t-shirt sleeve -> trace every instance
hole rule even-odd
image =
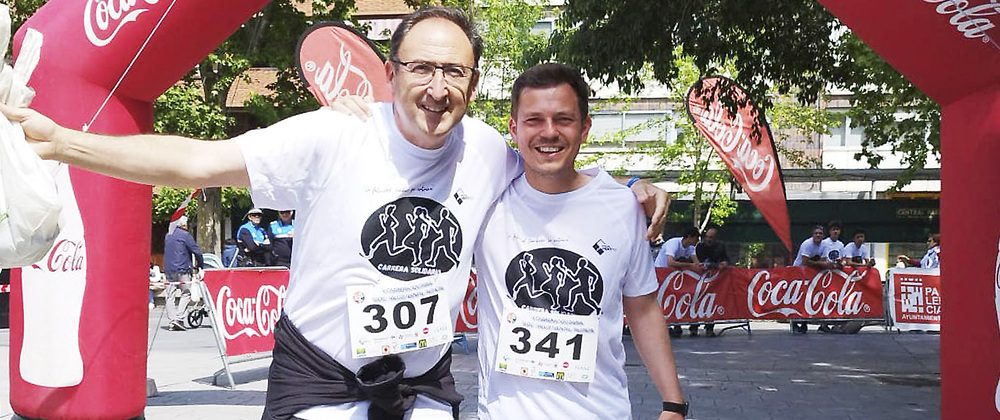
[[[675,259],[675,260],[679,259],[679,255],[683,253],[682,250],[682,241],[675,241],[673,237],[663,245],[664,250],[663,252],[665,256],[669,256]],[[666,258],[663,259],[666,261]]]
[[[506,184],[510,184],[515,179],[521,175],[524,171],[524,167],[523,160],[519,152],[508,145],[505,146],[505,176]]]
[[[624,278],[622,292],[624,296],[632,297],[641,296],[657,291],[659,286],[652,260],[649,255],[649,245],[645,239],[646,227],[645,216],[641,208],[634,200],[630,199],[635,207],[633,227],[631,234],[631,248],[629,266]]]
[[[339,149],[344,147],[344,142],[359,141],[342,134],[362,125],[360,121],[325,108],[319,110],[295,116],[279,122],[267,128],[250,131],[235,139],[243,154],[251,184],[250,190],[252,199],[256,207],[283,209],[302,208],[327,183],[330,174],[317,174],[317,168],[329,168]]]

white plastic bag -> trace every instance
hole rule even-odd
[[[41,260],[51,248],[59,231],[59,216],[62,206],[59,199],[51,164],[43,162],[26,142],[20,125],[0,116],[0,267],[6,268],[26,266]],[[30,29],[26,34],[18,61],[13,69],[5,64],[0,72],[0,99],[9,106],[26,107],[35,94],[26,84],[38,62],[42,41],[41,33]],[[0,42],[5,46],[10,36],[10,18],[7,6],[0,4]],[[1,59],[5,49],[0,51]]]

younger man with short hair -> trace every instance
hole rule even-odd
[[[629,192],[600,169],[576,171],[573,163],[592,123],[587,112],[588,87],[576,70],[560,64],[542,64],[524,72],[513,85],[510,131],[524,158],[526,174],[516,179],[499,199],[487,221],[475,255],[479,271],[480,360],[479,415],[481,419],[575,418],[632,419],[626,384],[622,338],[623,311],[628,318],[635,343],[665,404],[660,420],[681,419],[686,411],[660,306],[656,299],[657,283],[645,238],[645,218]]]
[[[865,246],[865,231],[862,229],[855,229],[852,238],[852,242],[848,243],[844,248],[843,255],[843,259],[844,265],[848,265],[854,267],[874,266],[874,261],[870,256],[870,252],[869,247]]]

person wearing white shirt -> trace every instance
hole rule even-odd
[[[704,267],[701,265],[696,253],[696,245],[700,238],[700,232],[693,226],[686,230],[683,236],[670,238],[661,245],[654,262],[655,267],[667,267],[682,270],[690,270],[699,273],[704,272]]]
[[[938,268],[940,263],[941,242],[941,238],[940,234],[937,233],[929,235],[927,242],[928,249],[923,258],[918,261],[909,257],[906,255],[900,255],[897,257],[899,261],[907,266],[925,268]]]
[[[852,241],[845,246],[842,256],[844,265],[848,265],[852,267],[865,267],[874,265],[874,260],[870,258],[870,251],[869,247],[865,245],[865,231],[862,229],[855,229],[852,236]]]
[[[825,228],[821,225],[815,225],[812,230],[812,235],[801,243],[796,257],[792,266],[806,266],[821,269],[825,269],[830,268],[827,258],[823,253],[823,247],[822,242],[825,235]]]
[[[659,420],[681,420],[687,412],[657,294],[658,286],[644,233],[646,219],[626,188],[599,169],[575,170],[574,161],[592,123],[586,109],[589,89],[577,70],[561,64],[549,63],[530,68],[513,83],[510,132],[523,157],[525,170],[496,201],[477,244],[480,381],[478,418],[496,420],[546,418],[597,419],[632,419],[624,367],[623,316],[627,316],[635,345],[664,403]]]
[[[822,270],[832,268],[824,252],[825,248],[822,243],[825,235],[825,231],[823,225],[815,225],[812,230],[812,235],[801,243],[795,260],[793,266],[806,266]],[[805,322],[792,322],[791,328],[794,333],[798,333],[805,334],[809,328]]]
[[[821,242],[822,252],[828,261],[832,266],[831,268],[839,268],[845,245],[840,239],[843,229],[842,223],[838,220],[835,220],[828,223],[827,229],[829,236]]]

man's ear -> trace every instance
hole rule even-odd
[[[510,135],[511,133],[512,138],[516,143],[517,133],[517,126],[515,118],[515,115],[512,114],[508,122],[508,128]]]
[[[394,67],[394,63],[387,60],[384,64],[385,72],[387,81],[390,83],[390,88],[392,89],[394,85],[395,74]]]
[[[473,72],[473,76],[471,80],[467,95],[467,102],[471,102],[475,99],[477,91],[478,82],[480,77],[480,73],[478,70]]]

